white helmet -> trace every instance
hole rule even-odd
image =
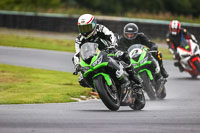
[[[78,27],[79,33],[80,33],[86,38],[87,38],[91,37],[94,33],[96,29],[96,21],[94,16],[90,14],[84,14],[80,16],[78,20]]]
[[[176,35],[180,32],[181,28],[181,25],[179,21],[177,20],[172,20],[169,25],[169,30],[172,35]]]

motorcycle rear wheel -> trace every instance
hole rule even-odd
[[[112,111],[116,111],[118,110],[120,106],[120,102],[117,92],[115,92],[115,93],[111,91],[114,90],[110,87],[116,87],[114,83],[115,82],[111,82],[114,84],[112,86],[108,86],[103,76],[99,75],[100,76],[95,77],[94,81],[95,87],[98,93],[100,98],[107,108],[111,110]]]

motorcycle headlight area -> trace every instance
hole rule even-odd
[[[135,63],[136,64],[132,64],[133,67],[135,67],[139,65]]]
[[[95,61],[94,62],[92,65],[93,67],[96,66],[96,65],[101,63],[103,58],[103,55],[102,55]]]
[[[148,56],[146,57],[140,61],[140,64],[143,64],[148,61]]]
[[[89,70],[91,68],[88,66],[86,67],[81,67],[81,71],[85,72]]]

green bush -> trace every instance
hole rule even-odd
[[[0,9],[3,10],[15,10],[32,11],[37,11],[38,8],[45,8],[43,9],[52,8],[56,8],[60,6],[61,5],[61,1],[59,0],[1,0],[0,3]]]
[[[57,8],[56,12],[62,11],[62,13],[66,13],[71,14],[72,9],[74,13],[78,13],[83,12],[88,13],[92,12],[94,13],[98,12],[98,14],[123,16],[129,12],[134,13],[150,13],[157,14],[162,13],[164,14],[169,13],[173,15],[173,16],[177,16],[177,15],[181,16],[185,15],[194,17],[199,18],[200,7],[199,9],[200,1],[198,0],[172,0],[174,1],[168,0],[122,0],[118,1],[114,0],[106,0],[106,2],[102,0],[1,0],[0,3],[0,10],[11,10],[24,11],[45,12],[53,12]]]

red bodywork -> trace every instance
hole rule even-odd
[[[200,74],[197,69],[195,65],[194,64],[195,60],[196,61],[200,62],[200,58],[197,56],[195,56],[191,58],[189,62],[192,68],[192,70],[186,69],[184,70],[186,71],[192,75],[192,76],[196,76]],[[179,47],[181,50],[188,52],[189,52],[191,55],[193,51],[192,50],[192,49],[189,51],[183,48]],[[189,40],[190,47],[191,49],[191,43]]]

